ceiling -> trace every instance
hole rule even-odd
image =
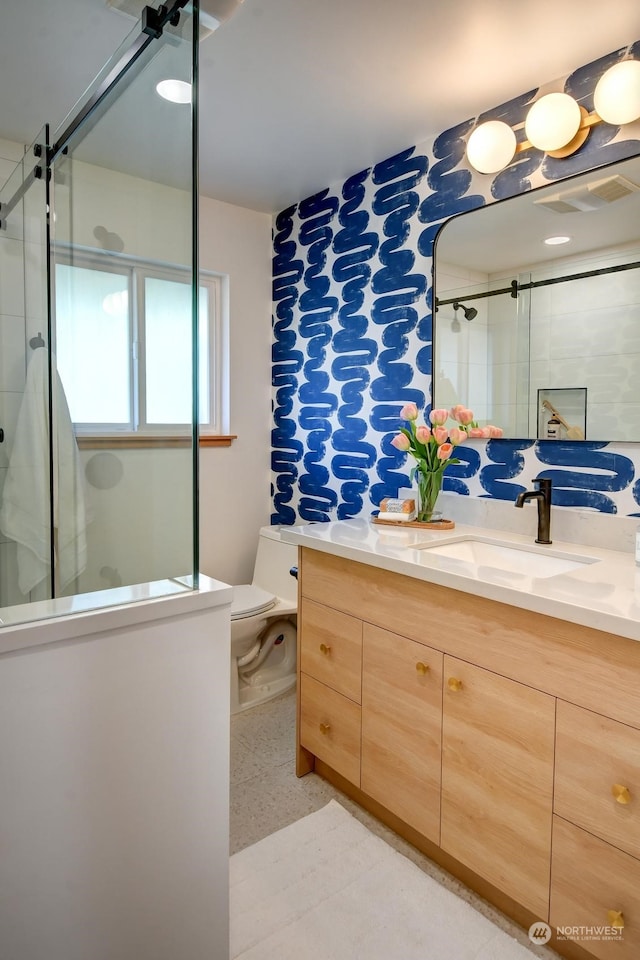
[[[538,85],[546,83],[640,37],[640,14],[637,0],[579,0],[319,0],[246,0],[234,16],[201,44],[201,135],[200,186],[205,195],[266,212],[275,212],[394,153]],[[0,38],[0,137],[30,144],[46,121],[57,126],[115,49],[131,31],[133,21],[107,8],[104,0],[3,0]],[[164,130],[160,128],[154,154],[162,156]]]

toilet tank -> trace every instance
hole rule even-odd
[[[289,574],[291,567],[297,566],[298,558],[297,546],[283,541],[280,534],[281,526],[265,526],[260,529],[254,572],[252,582],[267,591],[289,602],[293,605],[297,605],[297,580]]]

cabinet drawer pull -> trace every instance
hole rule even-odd
[[[319,728],[322,735],[326,735],[330,732],[331,728],[330,724],[322,723],[322,721],[319,725]]]
[[[416,664],[416,669],[417,673],[421,675],[425,675],[429,670],[429,666],[419,660]]]
[[[450,690],[455,691],[459,691],[463,685],[461,680],[451,676],[448,680],[447,684]]]
[[[327,656],[330,654],[331,650],[331,646],[324,643],[320,643],[320,649],[321,653]]]
[[[612,795],[618,803],[625,805],[631,803],[631,795],[629,790],[626,786],[619,784],[614,784],[611,789]]]
[[[607,910],[607,917],[608,925],[612,927],[623,929],[624,927],[624,917],[622,911],[612,910]]]

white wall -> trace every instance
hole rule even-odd
[[[229,448],[206,448],[201,450],[200,489],[200,568],[209,575],[235,584],[251,580],[259,527],[270,521],[271,348],[271,216],[203,197],[200,204],[200,260],[202,268],[219,270],[229,275],[229,433],[238,435]]]
[[[16,652],[0,655],[0,838],[0,955],[7,960],[216,960],[228,957],[229,628],[229,589],[213,584],[211,594],[190,594],[1,631],[4,650],[15,636]]]

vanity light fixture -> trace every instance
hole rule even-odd
[[[590,113],[568,94],[557,92],[548,94],[533,103],[529,110],[524,123],[513,128],[503,121],[489,120],[476,127],[471,134],[467,144],[467,158],[470,165],[480,173],[497,173],[510,164],[515,155],[533,147],[555,158],[568,157],[581,147],[588,137],[591,127],[602,122],[618,125],[630,123],[640,118],[640,60],[622,60],[607,70],[599,80],[594,93],[595,112]],[[526,139],[518,143],[516,133],[523,125]]]
[[[547,245],[559,245],[564,244],[570,242],[572,238],[568,236],[563,236],[559,235],[557,236],[552,236],[545,238],[543,242]]]
[[[191,102],[191,84],[183,80],[171,79],[166,79],[159,82],[156,86],[156,92],[164,99],[170,102],[185,104]]]

